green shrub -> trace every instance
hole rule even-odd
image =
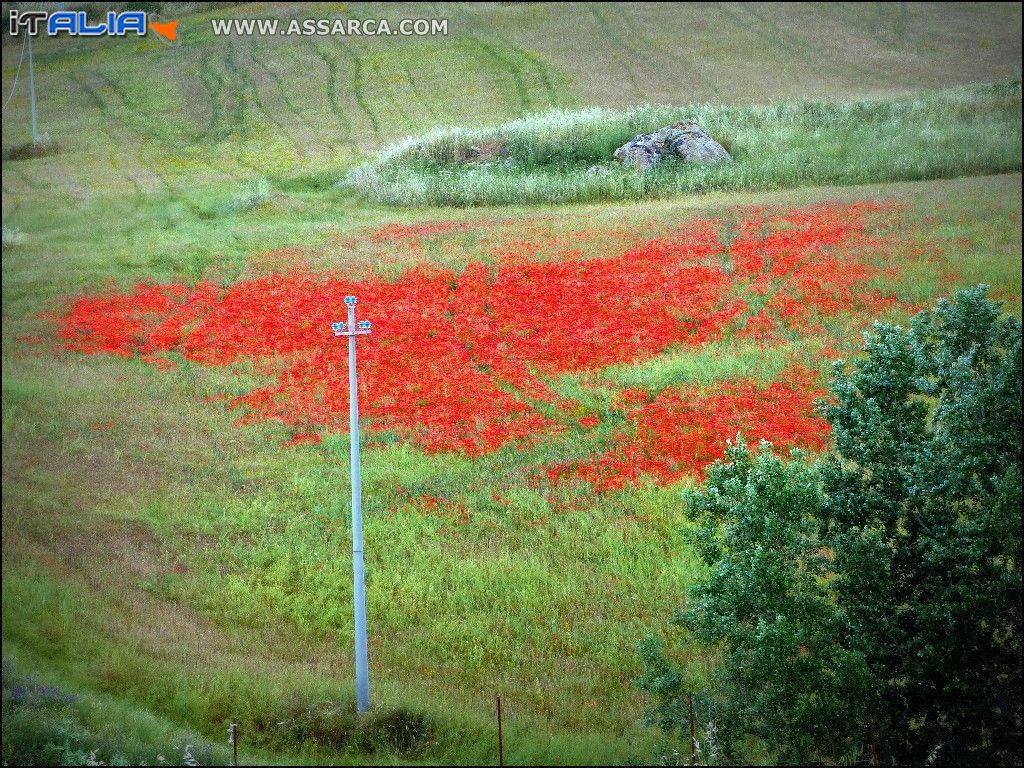
[[[788,463],[772,453],[770,444],[763,443],[757,456],[742,441],[728,449],[726,460],[710,467],[706,486],[686,492],[687,515],[696,524],[687,534],[699,556],[712,567],[708,580],[690,590],[686,608],[673,619],[691,641],[720,650],[720,659],[712,675],[712,690],[696,697],[699,712],[715,711],[714,724],[720,734],[716,750],[730,763],[747,756],[749,736],[777,762],[799,764],[858,756],[859,734],[848,729],[848,723],[862,720],[868,672],[862,655],[843,647],[843,618],[828,578],[830,560],[820,536],[819,517],[824,500],[819,474],[797,455]],[[650,638],[640,647],[647,669],[639,684],[659,701],[647,721],[689,738],[689,694],[695,682],[668,662],[661,644]],[[700,757],[705,764],[713,758],[705,739]]]
[[[255,737],[258,743],[277,748],[307,745],[337,750],[342,750],[349,746],[356,731],[355,714],[350,706],[343,706],[333,701],[325,700],[310,701],[296,694],[285,702],[280,711],[276,712],[269,718],[255,724]]]
[[[260,717],[252,724],[253,739],[260,745],[275,749],[300,749],[314,747],[337,752],[352,751],[367,753],[381,752],[406,756],[419,754],[433,736],[433,728],[426,716],[405,707],[375,711],[363,716],[357,716],[351,703],[343,705],[331,700],[321,699],[311,700],[301,694],[295,694],[269,715]]]
[[[231,213],[244,213],[266,205],[272,201],[274,194],[268,179],[264,177],[260,177],[244,186],[241,192],[230,201],[228,207]]]
[[[832,389],[837,401],[825,407],[837,449],[820,467],[827,496],[822,518],[836,554],[837,596],[847,615],[848,645],[865,656],[876,680],[868,704],[877,714],[882,755],[898,762],[921,762],[930,756],[954,763],[1020,763],[1021,715],[1021,325],[1018,319],[1000,316],[1000,307],[978,286],[915,316],[909,328],[878,324],[866,343],[867,357],[853,370],[836,369]]]
[[[431,723],[425,715],[404,707],[397,708],[370,714],[362,725],[359,742],[365,752],[382,751],[404,756],[414,756],[420,754],[432,738],[433,730]]]
[[[16,161],[40,158],[55,154],[60,151],[60,147],[58,143],[52,140],[47,136],[43,136],[37,141],[31,141],[11,147],[7,152],[7,159],[11,161]]]
[[[213,745],[195,733],[180,731],[157,719],[117,700],[87,692],[71,692],[63,687],[20,672],[4,658],[2,712],[4,765],[109,765],[158,764],[213,765],[224,764],[227,755],[225,747]]]

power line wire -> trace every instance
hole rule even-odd
[[[3,106],[3,110],[6,110],[16,89],[24,57],[28,36],[26,31],[23,41],[23,44],[17,69],[11,88],[11,90]]]

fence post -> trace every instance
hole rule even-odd
[[[691,739],[691,766],[697,766],[697,745],[695,733],[695,717],[693,703],[691,694],[688,694],[689,720]]]
[[[499,766],[504,766],[503,753],[503,743],[502,720],[502,707],[501,698],[500,695],[496,697],[497,724],[499,759]]]

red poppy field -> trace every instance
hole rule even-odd
[[[13,325],[5,372],[6,488],[18,513],[5,522],[6,556],[23,558],[22,576],[5,574],[5,624],[25,649],[60,631],[51,664],[85,671],[77,684],[137,702],[167,695],[164,713],[220,734],[223,718],[239,718],[254,746],[278,737],[278,723],[351,700],[352,634],[346,341],[330,331],[352,293],[374,332],[359,342],[363,442],[362,469],[372,696],[377,707],[426,711],[454,747],[427,753],[433,762],[495,763],[493,752],[463,754],[464,732],[490,739],[495,695],[501,694],[517,764],[602,762],[655,753],[642,717],[637,641],[668,617],[704,572],[687,534],[681,488],[698,483],[736,434],[815,454],[830,448],[829,427],[816,410],[833,360],[857,355],[872,321],[897,321],[960,286],[986,281],[1019,312],[1019,177],[846,190],[820,190],[644,204],[472,212],[439,220],[393,211],[328,208],[296,234],[293,219],[273,210],[254,211],[230,233],[221,219],[197,222],[188,242],[176,228],[146,230],[173,253],[224,253],[197,265],[136,254],[136,244],[90,252],[42,297],[32,293],[47,252],[28,243],[6,288]],[[79,580],[102,584],[94,597],[57,599]],[[242,230],[251,240],[224,252]]]
[[[857,365],[873,322],[900,323],[965,287],[986,283],[1010,315],[1021,316],[1020,4],[750,4],[358,3],[141,3],[154,20],[180,22],[175,44],[157,35],[10,34],[3,40],[3,759],[4,765],[231,765],[234,722],[238,765],[675,765],[690,759],[691,733],[649,727],[648,637],[661,642],[695,694],[721,678],[729,650],[686,635],[672,620],[713,573],[691,504],[734,439],[811,463],[829,458],[841,434],[821,417],[835,364]],[[363,555],[371,706],[367,718],[356,713],[353,477],[350,464],[348,339],[333,336],[351,294],[373,333],[358,340]],[[733,751],[714,696],[696,697],[694,718],[701,763],[779,760],[754,734]],[[617,148],[681,123],[696,123],[732,160],[706,163],[674,140],[636,167]],[[91,29],[130,4],[77,3]],[[345,20],[345,34],[295,33],[295,23]],[[444,20],[445,32],[404,35],[399,23]],[[766,642],[806,642],[788,618]],[[811,723],[799,740],[849,736]],[[833,653],[828,631],[814,632],[805,646]],[[779,723],[801,723],[807,707],[792,705]],[[800,614],[817,614],[817,582]],[[920,730],[951,744],[930,719]]]
[[[266,384],[225,400],[242,424],[273,420],[289,426],[294,444],[319,442],[323,434],[347,430],[347,365],[343,341],[332,338],[330,322],[342,319],[346,294],[359,296],[359,317],[373,320],[374,334],[360,343],[361,407],[369,433],[387,433],[428,453],[456,452],[474,456],[579,431],[609,429],[608,450],[544,469],[550,479],[582,481],[597,490],[616,489],[645,478],[661,484],[701,473],[737,432],[788,447],[822,448],[828,427],[815,413],[815,401],[824,393],[820,368],[794,361],[776,381],[726,380],[711,391],[685,383],[661,389],[622,388],[603,410],[588,407],[559,391],[559,377],[648,361],[667,352],[697,350],[731,337],[769,348],[797,338],[821,337],[826,358],[837,342],[828,326],[837,317],[873,318],[897,303],[886,287],[894,245],[902,240],[898,206],[862,201],[783,209],[745,209],[721,218],[692,219],[646,238],[620,232],[614,252],[587,257],[579,244],[601,236],[588,230],[557,238],[523,239],[510,222],[475,224],[456,222],[383,226],[362,239],[385,250],[422,250],[429,241],[481,229],[484,254],[461,268],[428,265],[409,268],[390,278],[367,274],[355,279],[300,263],[276,273],[251,277],[228,285],[145,284],[77,297],[56,320],[61,346],[75,352],[140,358],[157,367],[172,367],[183,361],[265,375]]]

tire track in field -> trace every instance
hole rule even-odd
[[[435,109],[433,104],[433,100],[427,99],[419,88],[407,60],[403,60],[402,69],[409,83],[410,88],[417,99],[424,107],[434,123],[440,122],[442,118]]]
[[[205,129],[198,130],[193,139],[193,144],[210,139],[216,142],[216,135],[219,131],[222,109],[220,95],[223,88],[223,79],[213,71],[209,64],[209,60],[212,55],[209,50],[203,50],[200,55],[198,66],[196,72],[196,78],[206,91],[210,104],[210,112]]]
[[[792,58],[814,65],[824,58],[831,58],[835,65],[834,53],[822,47],[812,39],[804,39],[784,29],[762,11],[746,4],[740,4],[738,14],[724,4],[717,6],[730,18],[747,31],[765,43],[768,50],[772,45],[781,49]],[[881,79],[891,85],[897,84],[897,80],[884,68],[877,68],[855,61],[842,62],[843,72],[834,67],[831,71],[833,75],[845,78],[848,72],[860,78]],[[754,18],[753,22],[744,21],[743,14]],[[773,57],[778,61],[778,54]]]
[[[470,48],[471,52],[491,71],[497,71],[500,75],[511,76],[516,100],[519,104],[516,115],[519,116],[531,110],[532,103],[527,86],[523,80],[520,68],[499,53],[496,48],[481,38],[465,31],[461,36],[472,44]],[[481,52],[483,56],[476,55],[477,51]]]
[[[669,59],[677,63],[682,63],[685,71],[693,72],[701,86],[716,98],[721,99],[722,93],[715,80],[702,72],[703,67],[699,65],[695,59],[685,53],[685,47],[666,47],[656,45],[654,40],[639,28],[635,23],[628,10],[621,14],[622,22],[629,30],[633,37],[642,43],[643,47],[648,50],[660,49],[660,52],[667,54]]]
[[[229,40],[221,62],[222,74],[212,65],[208,68],[217,87],[218,97],[223,99],[225,117],[222,121],[222,127],[216,136],[216,141],[222,141],[234,136],[244,136],[246,132],[248,104],[245,97],[246,89],[244,78],[239,71],[235,55],[234,43]],[[207,63],[215,60],[212,55],[206,59]]]
[[[514,115],[519,116],[531,110],[532,104],[529,89],[524,79],[522,69],[512,61],[508,60],[494,45],[471,31],[477,28],[477,22],[460,7],[458,11],[458,19],[465,31],[460,31],[460,38],[466,41],[469,55],[481,64],[481,75],[485,72],[496,72],[500,79],[512,77],[512,87],[510,96],[513,102],[519,105]],[[502,40],[500,44],[504,45],[506,41]]]
[[[559,105],[560,101],[557,91],[551,79],[549,71],[539,54],[532,54],[525,49],[520,47],[504,36],[492,35],[498,44],[525,62],[524,69],[518,69],[522,73],[526,73],[526,67],[534,71],[536,79],[540,82],[541,88],[546,95],[549,106],[554,107]]]
[[[852,31],[864,36],[865,39],[877,44],[891,53],[893,45],[905,44],[907,18],[905,9],[906,3],[876,4],[873,19],[869,19],[854,5],[837,4],[819,9],[828,14],[827,19],[833,23],[838,23]],[[892,10],[897,4],[900,8],[894,21],[885,15],[886,9]],[[902,55],[908,51],[900,51]]]
[[[400,99],[396,98],[394,90],[387,81],[387,78],[381,68],[379,62],[373,59],[370,66],[376,74],[378,83],[380,84],[386,95],[387,100],[391,102],[396,113],[404,123],[406,128],[410,133],[414,133],[416,129],[415,124],[410,118]]]
[[[279,110],[269,109],[264,100],[254,73],[254,67],[239,66],[239,56],[234,41],[228,39],[229,51],[225,60],[227,69],[232,76],[239,81],[239,87],[235,89],[236,97],[240,103],[240,112],[244,121],[242,131],[247,134],[249,127],[250,106],[254,106],[265,118],[268,124],[278,126],[277,135],[284,137],[294,149],[301,149],[294,139],[288,125],[278,115]],[[265,170],[256,162],[247,160],[244,156],[236,161],[260,173]],[[255,63],[255,57],[252,52],[254,45],[250,47],[250,57]]]
[[[56,184],[41,183],[31,176],[23,168],[17,168],[12,171],[5,171],[5,177],[9,172],[13,176],[15,176],[28,188],[36,190],[46,190],[54,188]],[[12,190],[11,194],[15,194]]]
[[[166,148],[166,142],[148,132],[143,132],[123,119],[116,116],[111,112],[108,104],[88,81],[84,75],[68,74],[67,79],[75,85],[80,93],[84,94],[88,102],[97,109],[104,124],[104,128],[109,132],[124,130],[142,141],[152,141]],[[144,153],[136,152],[134,158],[139,167],[152,176],[157,186],[165,190],[170,189],[170,184],[166,177],[154,166],[146,162]],[[130,140],[122,141],[122,146],[132,147],[140,142]],[[128,177],[141,192],[141,183],[130,175]],[[108,87],[111,87],[109,80],[93,72],[93,76],[104,80]],[[124,93],[112,87],[114,91],[124,98]]]
[[[544,62],[539,53],[532,54],[524,49],[512,46],[516,50],[520,52],[534,67],[545,91],[547,94],[550,107],[557,107],[561,105],[561,99],[555,86],[551,78],[550,69]]]
[[[228,49],[223,61],[223,74],[216,65],[214,51],[206,50],[201,54],[196,76],[209,94],[211,105],[211,112],[206,129],[195,136],[195,142],[205,141],[215,143],[223,141],[234,135],[243,135],[245,131],[245,104],[239,92],[233,99],[231,93],[238,92],[237,83],[230,82],[233,68],[237,74],[237,66],[233,58],[233,49]]]
[[[643,56],[624,41],[611,27],[598,4],[588,4],[588,8],[604,36],[615,46],[620,48],[628,53],[628,58],[613,54],[614,58],[622,64],[632,85],[637,92],[641,91],[634,62],[636,60],[643,60]]]
[[[257,77],[254,73],[258,68],[262,69],[254,52],[256,45],[255,39],[248,47],[248,57],[249,65],[239,68],[238,71],[242,80],[259,110],[266,118],[270,122],[278,126],[285,135],[291,135],[282,117],[277,116],[280,110],[273,110],[268,107],[264,99]],[[236,64],[238,60],[237,55],[233,54]]]
[[[287,108],[296,118],[304,126],[315,136],[321,133],[296,106],[294,102],[288,94],[288,90],[285,86],[280,76],[266,64],[264,56],[259,55],[260,49],[265,53],[265,44],[261,45],[255,38],[249,51],[253,66],[264,71],[278,93],[281,100]],[[333,147],[334,141],[327,141]]]
[[[811,40],[805,40],[784,29],[764,13],[746,4],[739,6],[740,13],[753,17],[754,23],[743,25],[748,29],[756,29],[758,36],[765,40],[770,40],[783,49],[789,56],[809,62],[821,60],[816,55],[812,56],[813,51],[824,52]],[[857,64],[853,63],[844,65],[856,70],[860,70],[857,74],[875,76],[879,74]]]
[[[73,74],[67,74],[68,79],[77,85],[80,92],[84,93],[88,100],[102,113],[106,116],[107,110],[104,102],[93,88],[81,76]]]
[[[274,117],[264,104],[255,81],[248,67],[239,66],[237,51],[235,43],[232,39],[227,38],[227,52],[224,59],[225,69],[230,79],[236,81],[236,87],[230,89],[234,95],[233,99],[237,104],[236,114],[243,133],[246,131],[250,114],[250,106],[261,112],[271,121],[281,125],[278,119]]]
[[[234,42],[229,40],[230,50],[230,62],[233,72],[241,82],[242,86],[238,92],[240,97],[244,94],[248,94],[246,105],[253,104],[264,116],[269,124],[277,125],[280,135],[286,138],[293,148],[298,148],[289,127],[278,113],[282,111],[269,108],[265,102],[254,73],[256,58],[254,54],[255,43],[249,47],[250,58],[254,66],[238,66],[239,57]]]
[[[233,41],[227,41],[222,60],[217,58],[214,50],[205,50],[201,53],[196,71],[196,78],[209,94],[211,110],[205,129],[197,130],[190,145],[227,143],[232,138],[245,138],[248,132],[247,115],[250,107],[245,95],[250,89],[245,74],[240,70],[235,54],[235,47]],[[264,170],[259,164],[244,153],[233,152],[227,165],[218,162],[217,168],[228,177],[237,178],[238,165],[259,173]]]
[[[133,119],[136,114],[125,91],[107,76],[94,70],[90,70],[81,75],[69,74],[68,78],[75,83],[108,122],[115,125],[119,124],[139,139],[156,143],[165,148],[172,146],[166,137],[148,127],[149,122]],[[102,97],[98,89],[88,81],[87,76],[99,81],[102,87],[111,91],[117,98],[120,107],[112,108],[110,102]]]
[[[794,59],[806,61],[806,48],[799,50],[794,50],[791,42],[787,42],[781,32],[774,36],[766,35],[762,26],[749,20],[741,13],[742,9],[737,10],[727,3],[717,3],[716,8],[720,14],[738,28],[751,37],[753,41],[760,44],[760,50],[765,56],[765,63],[772,62],[781,69],[785,68],[786,64]],[[813,71],[820,77],[820,68]]]
[[[401,56],[401,67],[407,79],[410,89],[415,97],[431,118],[431,126],[447,121],[447,116],[438,112],[435,106],[436,100],[427,97],[420,88],[409,62],[409,57]],[[430,14],[437,17],[445,16],[445,10],[435,3],[423,4],[430,10]]]
[[[152,141],[166,147],[170,144],[165,136],[161,132],[153,130],[152,126],[149,121],[138,119],[138,114],[131,102],[125,90],[108,76],[101,72],[92,70],[87,73],[100,82],[102,86],[113,93],[119,104],[115,111],[109,101],[105,100],[99,95],[99,91],[90,87],[83,81],[80,82],[90,94],[95,103],[100,104],[100,108],[106,117],[113,122],[120,123],[143,140]]]
[[[338,74],[339,68],[337,56],[330,54],[322,48],[320,42],[311,41],[313,51],[323,60],[328,69],[327,88],[328,102],[337,119],[347,126],[347,133],[353,146],[357,143],[354,127],[345,114],[338,100]],[[342,42],[342,49],[353,62],[353,96],[356,102],[369,121],[375,135],[380,138],[380,125],[376,117],[367,104],[361,88],[361,63],[358,56],[347,50]]]

